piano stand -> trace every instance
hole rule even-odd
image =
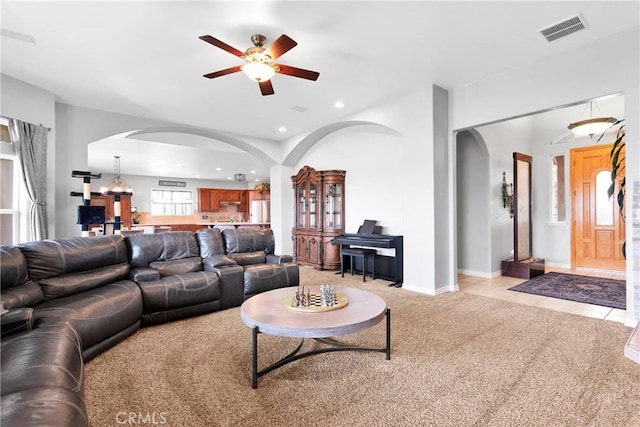
[[[375,274],[376,278],[394,281],[390,286],[402,287],[403,279],[403,235],[389,235],[379,234],[380,227],[376,226],[373,234],[366,234],[362,233],[352,234],[344,234],[337,236],[330,241],[334,244],[340,245],[341,254],[350,249],[357,249],[350,246],[355,246],[359,249],[366,248],[381,248],[394,249],[395,256],[390,256],[374,254]],[[341,256],[341,267],[344,267],[344,261]],[[366,262],[363,262],[364,270],[366,270]]]
[[[341,247],[341,276],[344,277],[345,267],[344,259],[347,255],[350,259],[350,272],[353,276],[354,257],[358,257],[362,258],[363,266],[362,270],[363,276],[363,282],[366,282],[366,275],[367,259],[370,258],[372,259],[372,277],[374,281],[376,279],[375,270],[375,260],[376,250],[371,249],[351,248],[345,248]]]

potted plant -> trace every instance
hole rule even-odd
[[[616,136],[610,154],[610,159],[612,168],[611,177],[612,182],[607,191],[610,199],[614,195],[617,180],[620,176],[621,179],[616,199],[621,217],[624,222],[625,218],[624,203],[626,188],[625,165],[625,155],[624,151],[625,143],[625,119],[621,119],[616,121],[612,127],[619,126],[616,132]],[[622,253],[626,259],[626,241],[622,246]],[[603,138],[604,133],[598,139],[597,143]]]
[[[137,210],[137,207],[132,207],[131,210],[132,222],[135,224],[139,224],[141,215]]]
[[[265,191],[270,191],[270,184],[265,182],[260,182],[262,183],[257,184],[254,189],[261,193]]]

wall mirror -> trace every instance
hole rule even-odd
[[[531,197],[531,171],[532,157],[521,153],[513,152],[514,182],[513,208],[514,212],[514,261],[522,261],[532,258]]]

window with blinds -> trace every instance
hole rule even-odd
[[[151,189],[151,215],[191,215],[193,212],[193,205],[192,190],[178,190],[156,189]]]

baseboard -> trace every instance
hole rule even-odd
[[[554,262],[545,261],[546,266],[549,267],[559,268],[566,269],[571,269],[571,265],[570,263],[568,264],[564,263]]]
[[[468,276],[490,279],[501,275],[501,271],[490,273],[471,270],[463,269],[457,269],[457,273],[460,274]]]
[[[626,357],[639,364],[640,364],[640,322],[634,329],[625,346],[624,353]]]
[[[401,289],[432,296],[435,296],[435,293],[431,292],[427,289],[426,288],[403,283]]]

